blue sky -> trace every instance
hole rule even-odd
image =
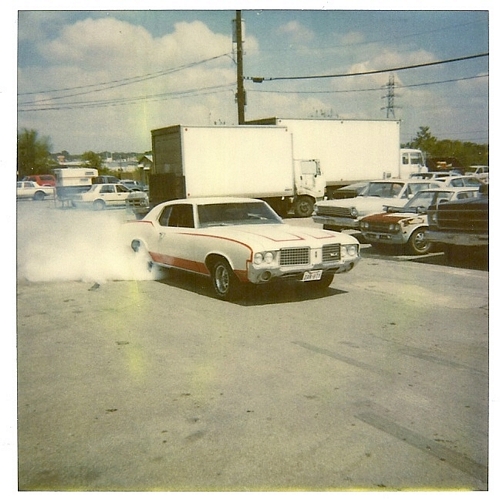
[[[244,69],[247,104],[244,114],[248,120],[270,116],[301,118],[324,116],[333,118],[384,119],[387,115],[387,86],[391,74],[395,81],[394,118],[401,119],[401,141],[406,142],[415,136],[420,126],[428,126],[436,138],[488,143],[489,57],[485,56],[415,69],[395,70],[404,67],[489,53],[490,2],[469,2],[469,9],[458,2],[419,2],[419,10],[393,10],[394,2],[377,2],[378,10],[364,10],[370,2],[309,2],[305,11],[304,2],[297,2],[298,10],[288,8],[260,9],[262,3],[221,2],[222,10],[166,10],[171,2],[144,2],[142,11],[125,9],[132,3],[118,2],[124,10],[103,10],[110,2],[85,2],[86,10],[63,10],[51,6],[62,2],[19,2],[17,93],[18,128],[33,128],[51,139],[54,151],[145,151],[150,149],[150,129],[174,124],[205,125],[216,123],[237,124],[236,89],[236,67],[232,53],[231,24],[236,8],[242,8],[245,22],[245,42]],[[250,77],[264,77],[263,83],[254,83]],[[385,72],[361,76],[355,73],[381,71]],[[352,75],[334,78],[318,78],[326,75]],[[463,10],[444,10],[450,4]]]

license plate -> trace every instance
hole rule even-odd
[[[305,271],[302,279],[303,282],[319,280],[321,279],[323,270],[314,270],[312,271]]]

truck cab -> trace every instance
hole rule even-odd
[[[312,215],[315,203],[324,198],[326,183],[326,179],[322,173],[319,160],[294,160],[295,188],[295,196],[293,206],[295,214],[301,217],[308,217]]]
[[[400,177],[404,179],[409,178],[411,174],[415,173],[426,172],[428,171],[422,151],[418,149],[409,149],[405,148],[400,150],[401,154],[400,173]]]

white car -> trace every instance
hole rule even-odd
[[[326,200],[316,203],[313,219],[316,223],[323,224],[323,229],[338,231],[345,229],[359,229],[359,222],[362,217],[374,213],[383,211],[384,206],[403,206],[414,195],[424,189],[443,187],[442,183],[435,181],[416,180],[386,179],[387,180],[371,181],[359,196],[343,200]]]
[[[78,194],[72,195],[71,199],[74,206],[79,207],[91,207],[97,210],[103,209],[107,207],[118,207],[122,206],[142,208],[149,206],[149,200],[147,194],[143,192],[132,191],[120,184],[116,183],[109,183],[105,184],[94,184],[88,191]]]
[[[423,190],[418,193],[401,208],[387,207],[385,212],[368,215],[360,220],[360,229],[364,240],[376,248],[387,248],[391,245],[401,247],[405,246],[410,254],[421,255],[428,253],[432,250],[432,243],[426,239],[428,224],[427,210],[430,206],[456,200],[463,200],[478,197],[478,190],[474,188],[451,188],[444,188]]]
[[[466,174],[474,176],[478,178],[485,183],[489,183],[489,166],[486,166],[481,165],[477,166],[472,166],[466,169]]]
[[[41,186],[37,183],[33,181],[17,181],[16,195],[18,199],[22,199],[43,200],[46,198],[54,198],[55,194],[55,188],[48,186]]]
[[[137,253],[143,253],[150,266],[156,265],[168,268],[175,268],[204,275],[211,276],[216,296],[225,300],[238,298],[244,284],[263,284],[273,281],[294,281],[307,282],[310,287],[325,288],[331,284],[335,274],[350,271],[360,259],[359,242],[351,236],[310,227],[288,226],[264,201],[245,198],[192,198],[161,203],[153,208],[142,220],[130,221],[123,226],[127,243]]]
[[[472,175],[459,175],[440,179],[438,180],[443,183],[444,186],[449,187],[470,187],[478,189],[485,183],[476,176]]]

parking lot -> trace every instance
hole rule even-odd
[[[36,212],[30,202],[18,203],[17,340],[19,490],[64,491],[448,491],[488,489],[489,276],[487,263],[447,266],[439,254],[422,259],[378,254],[363,244],[361,262],[352,272],[337,276],[328,290],[312,293],[304,286],[268,286],[255,290],[235,304],[215,299],[208,280],[176,272],[154,278],[139,266],[117,239],[118,225],[128,216],[122,211],[99,212],[64,210],[44,201]],[[309,220],[292,220],[291,224],[314,224]]]

